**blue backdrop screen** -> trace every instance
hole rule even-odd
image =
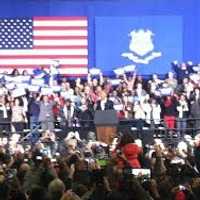
[[[182,60],[183,50],[183,39],[182,34],[183,32],[182,17],[178,16],[142,16],[140,17],[96,17],[95,21],[96,63],[96,67],[100,67],[104,73],[110,74],[115,68],[121,67],[132,64],[136,65],[139,74],[150,74],[155,73],[164,74],[171,70],[170,62],[174,60]]]
[[[130,49],[129,44],[132,38],[128,35],[133,29],[151,28],[154,35],[152,37],[154,50],[150,52],[162,52],[162,56],[151,60],[149,65],[137,64],[140,72],[150,73],[153,72],[164,73],[170,69],[169,62],[175,58],[181,62],[191,60],[196,64],[200,62],[199,56],[200,52],[200,0],[157,0],[155,1],[145,0],[73,0],[1,0],[0,13],[0,18],[11,17],[55,16],[88,16],[88,31],[89,67],[99,66],[104,71],[108,72],[116,67],[132,63],[129,59],[121,56],[122,53],[136,53]],[[147,41],[148,46],[151,50],[149,41]],[[134,50],[134,46],[130,48]]]

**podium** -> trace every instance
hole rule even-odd
[[[117,113],[115,110],[107,110],[103,111],[99,110],[98,112],[98,110],[95,112],[94,121],[96,128],[97,138],[98,140],[107,144],[111,144],[113,139],[117,134],[117,126],[118,122]]]

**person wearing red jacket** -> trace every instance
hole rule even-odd
[[[141,168],[141,163],[140,165],[139,157],[142,152],[142,148],[140,147],[135,143],[134,144],[134,139],[132,135],[127,133],[125,133],[121,138],[121,139],[115,151],[115,157],[117,162],[117,166],[122,169],[126,167],[137,168]]]

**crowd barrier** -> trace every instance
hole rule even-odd
[[[169,133],[182,136],[182,135],[187,134],[193,136],[200,132],[200,128],[196,125],[199,120],[200,123],[200,118],[186,118],[181,120],[186,124],[184,128],[175,126],[173,129],[169,129],[165,123],[164,119],[161,119],[159,124],[155,124],[153,120],[149,123],[148,124],[144,121],[139,121],[142,122],[138,124],[139,120],[133,119],[120,119],[118,125],[117,124],[118,130],[119,132],[125,129],[125,128],[130,130],[134,132],[146,132],[144,131],[152,132],[156,136],[162,135],[166,135]],[[95,131],[95,125],[93,120],[79,120],[76,119],[72,120],[71,126],[67,126],[64,121],[50,121],[48,122],[53,122],[55,126],[55,130],[53,130],[57,133],[64,132],[67,134],[66,130],[70,129],[71,130],[80,130]],[[13,123],[10,121],[11,122],[0,121],[0,133],[11,134],[9,133],[15,132],[12,128]],[[38,122],[36,127],[35,128],[31,130],[30,127],[30,123],[29,122],[25,123],[24,122],[24,127],[23,131],[20,131],[20,133],[25,135],[31,132],[33,132],[37,131],[42,132],[40,125],[40,122]],[[4,128],[6,124],[9,128],[8,129],[4,129]],[[180,121],[177,118],[176,122]]]

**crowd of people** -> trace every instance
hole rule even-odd
[[[47,73],[43,68],[37,68],[32,75],[25,71],[21,75],[16,68],[12,74],[3,73],[0,77],[0,128],[1,132],[0,145],[0,199],[5,200],[91,200],[149,200],[153,199],[164,200],[198,200],[200,193],[200,137],[199,133],[200,123],[200,67],[189,63],[182,63],[172,62],[172,70],[163,79],[154,73],[150,79],[146,80],[135,71],[130,73],[117,74],[116,78],[105,77],[101,72],[96,75],[89,73],[85,80],[79,78],[71,80],[61,77],[57,73]],[[73,127],[83,127],[90,128],[93,123],[95,110],[116,110],[119,120],[133,120],[136,127],[141,132],[144,126],[157,128],[162,123],[170,135],[177,134],[181,136],[181,140],[177,146],[169,146],[159,139],[155,139],[152,145],[144,144],[142,138],[138,138],[128,129],[124,128],[109,145],[96,140],[95,133],[89,132],[84,138],[80,137],[81,133],[75,131],[67,132],[64,140],[58,141],[57,136],[54,131],[57,125],[65,131]],[[42,134],[33,145],[21,140],[23,130],[29,128],[33,134],[41,128]],[[191,137],[191,131],[190,127],[195,130],[195,138]],[[190,124],[188,119],[192,119]]]
[[[189,62],[180,64],[172,62],[173,72],[169,72],[164,79],[159,78],[157,74],[153,74],[151,78],[146,80],[141,76],[137,75],[136,71],[128,74],[124,73],[119,75],[115,78],[110,78],[105,76],[100,72],[96,77],[89,73],[86,80],[78,78],[74,80],[59,77],[59,74],[49,75],[46,71],[41,68],[37,68],[32,76],[25,71],[20,74],[16,68],[11,75],[5,74],[1,74],[0,101],[0,129],[5,131],[22,132],[24,128],[29,128],[32,130],[39,122],[43,130],[53,131],[55,127],[55,122],[59,122],[60,126],[64,127],[83,126],[89,127],[93,121],[95,110],[104,110],[113,109],[117,111],[118,118],[121,120],[135,120],[137,129],[142,129],[143,126],[149,126],[153,125],[157,127],[162,123],[171,131],[175,130],[180,135],[184,135],[186,128],[193,127],[198,131],[200,124],[200,106],[199,101],[200,91],[199,86],[200,76],[199,67],[195,67]],[[193,123],[188,123],[190,118]]]
[[[145,146],[140,139],[135,139],[129,130],[124,130],[120,136],[116,137],[111,145],[105,144],[96,140],[92,134],[85,140],[80,139],[78,132],[69,132],[67,136],[64,140],[60,141],[57,147],[50,148],[49,138],[42,138],[31,148],[28,144],[20,148],[19,139],[19,135],[13,134],[11,141],[4,141],[0,148],[0,199],[5,200],[106,200],[187,200],[198,200],[200,193],[200,135],[196,135],[195,140],[188,136],[174,148],[164,145],[161,140],[155,139],[153,146]]]

